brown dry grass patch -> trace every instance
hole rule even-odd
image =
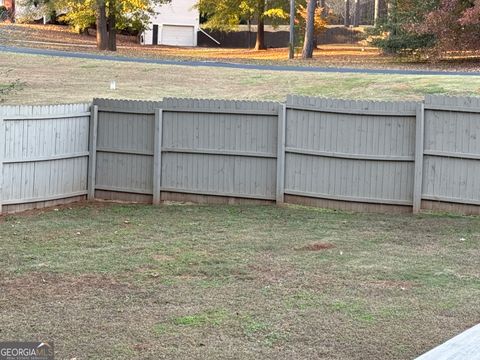
[[[309,244],[299,249],[299,250],[310,251],[321,251],[330,249],[335,248],[335,245],[330,243],[311,243],[313,244]]]

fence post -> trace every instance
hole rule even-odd
[[[277,175],[276,198],[276,204],[284,204],[284,197],[285,163],[285,153],[286,131],[286,104],[282,104],[279,108],[278,120],[277,155]]]
[[[4,153],[5,147],[5,124],[3,118],[0,118],[0,216],[2,213],[3,191],[3,175],[4,177],[3,170]]]
[[[95,187],[96,169],[97,147],[98,118],[98,105],[93,105],[91,109],[90,123],[89,128],[89,157],[88,180],[88,185],[87,183],[88,191],[88,200],[95,200]]]
[[[161,165],[162,155],[162,139],[163,117],[163,109],[155,109],[154,137],[154,157],[153,180],[153,205],[159,205],[161,200]]]
[[[415,165],[414,178],[413,201],[413,212],[418,213],[421,209],[422,192],[423,174],[424,141],[424,128],[425,106],[423,102],[417,106],[416,115],[416,124],[415,147]]]

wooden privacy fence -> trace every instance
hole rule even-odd
[[[396,102],[392,103],[380,102],[334,100],[290,96],[287,101],[286,154],[285,177],[285,194],[318,199],[370,204],[413,205],[414,160],[415,148],[415,123],[417,103],[411,102]]]
[[[423,170],[421,192],[422,207],[432,209],[456,210],[456,204],[465,204],[470,205],[470,212],[479,212],[475,206],[480,205],[480,98],[465,98],[428,96],[425,100],[423,116],[419,117],[420,128],[419,132],[423,133],[418,142],[418,172]]]
[[[92,164],[90,194],[90,198],[118,199],[123,200],[142,200],[146,195],[153,196],[153,183],[155,143],[157,140],[155,130],[156,114],[163,103],[157,102],[103,100],[99,99],[94,101],[93,108],[95,116],[91,126],[95,127],[92,132],[96,139],[92,139],[92,146],[91,150],[95,155],[95,164]],[[134,198],[133,194],[139,195]]]
[[[480,213],[480,100],[476,98],[456,98],[440,96],[427,96],[424,102],[387,102],[355,101],[289,96],[285,104],[270,102],[179,99],[166,99],[156,102],[95,99],[92,104],[45,106],[0,106],[0,205],[7,212],[85,198],[151,202],[157,204],[163,200],[178,200],[202,202],[287,202],[354,210],[393,211],[418,211],[422,208]]]
[[[0,106],[0,211],[18,211],[34,207],[49,205],[60,202],[64,199],[77,200],[83,199],[87,193],[87,172],[89,153],[89,139],[90,104],[76,104],[72,105],[36,106]]]
[[[95,189],[96,197],[138,201],[151,199],[155,204],[161,200],[179,199],[180,194],[220,196],[235,198],[269,200],[276,200],[277,156],[277,135],[280,104],[271,102],[166,99],[161,103],[121,101],[94,99],[94,108],[98,110],[96,153],[96,172]]]

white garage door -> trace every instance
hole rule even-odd
[[[162,30],[162,44],[166,45],[179,46],[194,46],[194,26],[169,25],[163,25]]]

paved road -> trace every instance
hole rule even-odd
[[[472,76],[480,76],[480,72],[465,72],[443,71],[414,70],[374,69],[339,68],[321,67],[283,66],[244,64],[222,62],[200,61],[182,61],[159,59],[154,59],[104,55],[95,54],[42,49],[18,47],[0,46],[0,52],[41,55],[69,58],[99,60],[116,61],[138,63],[185,66],[226,68],[237,69],[278,71],[308,72],[325,73],[344,73],[367,74],[415,75]]]

